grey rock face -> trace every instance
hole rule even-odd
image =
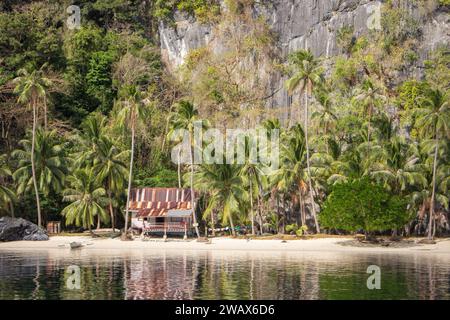
[[[21,218],[2,217],[0,220],[0,241],[17,241],[21,240],[36,241],[41,241],[48,240],[49,238],[46,231],[35,224]]]
[[[276,44],[284,59],[291,52],[300,49],[309,48],[316,56],[331,57],[341,53],[337,43],[337,33],[343,26],[352,26],[356,36],[366,33],[371,26],[370,22],[374,17],[374,9],[385,1],[362,0],[267,0],[256,2],[254,9],[254,15],[264,17],[276,36]],[[170,70],[174,70],[182,64],[189,51],[208,45],[212,46],[215,51],[219,43],[214,42],[213,35],[213,26],[198,23],[194,18],[177,13],[175,17],[175,26],[161,23],[159,28],[162,54]],[[422,35],[420,45],[417,49],[421,60],[426,59],[429,51],[435,49],[438,45],[450,43],[450,24],[448,12],[436,11],[431,14],[424,14],[413,0],[401,2],[405,9],[421,23]],[[268,107],[286,106],[288,103],[286,90],[280,90],[268,103]],[[274,91],[283,86],[284,80],[278,73],[266,80],[270,82],[267,87]],[[420,60],[417,65],[411,68],[409,76],[421,77]]]
[[[159,27],[160,39],[160,44],[162,56],[166,63],[169,69],[180,66],[184,61],[184,59],[190,50],[196,49],[205,46],[210,41],[211,26],[202,24],[196,21],[191,17],[190,17],[176,13],[174,18],[175,20],[175,28],[170,25],[167,25],[161,22]]]

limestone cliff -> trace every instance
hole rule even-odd
[[[337,33],[343,26],[352,26],[356,36],[366,33],[375,21],[374,8],[383,2],[367,0],[275,0],[271,1],[255,1],[252,8],[255,17],[263,17],[276,37],[276,45],[284,59],[289,52],[303,48],[309,48],[316,56],[331,57],[341,53],[337,41]],[[177,66],[181,65],[189,51],[213,43],[214,24],[201,24],[192,17],[175,12],[174,18],[175,24],[161,23],[159,30],[161,45],[162,55],[170,69],[174,70]],[[420,47],[416,49],[420,60],[407,72],[414,73],[420,77],[421,61],[427,57],[427,53],[441,44],[449,43],[450,37],[449,13],[445,10],[440,9],[434,1],[426,1],[428,5],[426,10],[416,1],[400,1],[406,11],[417,20],[420,25],[421,32]],[[273,107],[287,105],[287,94],[283,89],[272,97],[270,104]],[[283,80],[280,75],[271,76],[269,87],[274,90],[282,84]],[[226,10],[223,3],[222,8]]]

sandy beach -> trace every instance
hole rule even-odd
[[[253,240],[225,238],[212,238],[209,244],[196,241],[192,239],[186,241],[171,239],[165,242],[161,239],[152,239],[144,241],[137,239],[133,241],[122,241],[119,239],[92,238],[87,236],[52,236],[49,241],[22,241],[6,242],[0,243],[0,250],[24,250],[57,249],[67,249],[70,242],[76,241],[83,244],[82,250],[133,250],[137,249],[142,250],[206,250],[250,251],[305,252],[373,252],[418,253],[418,252],[450,255],[450,239],[438,239],[435,245],[416,244],[410,247],[401,248],[389,247],[365,247],[345,246],[338,244],[347,241],[352,240],[351,236],[347,238],[342,237],[336,238],[323,238],[303,240],[287,240],[285,243],[280,240]]]

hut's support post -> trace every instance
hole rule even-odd
[[[184,231],[184,235],[183,239],[186,240],[187,240],[187,224],[185,221],[184,225],[184,229],[185,233]]]

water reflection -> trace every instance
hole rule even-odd
[[[168,251],[146,252],[138,250],[126,252],[110,250],[106,251],[84,250],[73,251],[62,249],[30,252],[0,251],[0,299],[450,299],[450,255],[437,255],[421,253],[402,255],[393,254],[311,253],[278,252],[274,253],[214,251],[180,252]],[[367,290],[367,266],[374,264],[381,267],[381,290]],[[77,290],[68,290],[66,283],[69,276],[65,271],[69,265],[78,265],[81,269],[81,288]]]

